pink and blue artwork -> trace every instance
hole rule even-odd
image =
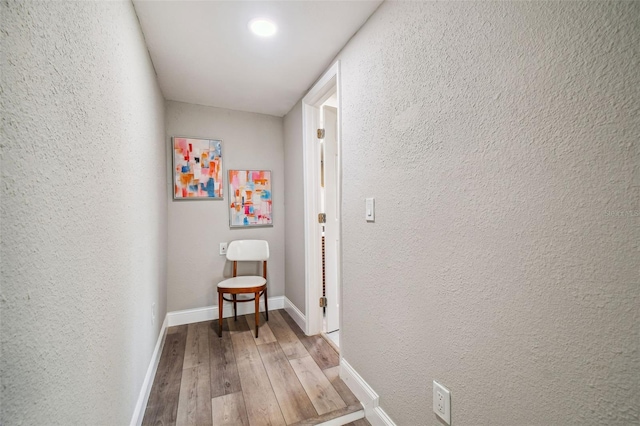
[[[222,161],[221,140],[173,137],[173,200],[223,199]]]
[[[263,170],[229,170],[229,196],[230,227],[273,226],[272,213],[271,172]]]

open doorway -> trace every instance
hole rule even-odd
[[[323,333],[338,347],[341,322],[340,300],[341,296],[341,249],[340,244],[341,226],[340,222],[341,192],[340,141],[340,107],[339,62],[336,62],[322,77],[303,99],[304,165],[305,208],[306,326],[307,335]]]

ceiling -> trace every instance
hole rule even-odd
[[[330,65],[334,57],[383,1],[308,1],[195,1],[175,0],[171,1],[133,0],[134,4],[158,78],[161,89],[166,99],[210,106],[281,116],[285,115]],[[267,17],[278,25],[278,34],[269,38],[260,38],[249,31],[247,22],[256,17]]]

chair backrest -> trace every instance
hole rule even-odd
[[[228,260],[235,261],[266,261],[269,257],[269,246],[267,241],[263,240],[237,240],[231,242],[228,247],[226,256]]]

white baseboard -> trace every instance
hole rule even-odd
[[[205,307],[169,312],[167,315],[169,327],[174,326],[218,319],[218,306],[210,306]],[[269,310],[276,310],[284,308],[284,296],[268,297]],[[254,313],[254,303],[238,303],[238,315],[242,315]],[[226,318],[233,316],[233,308],[231,302],[225,302],[223,309],[223,317]],[[261,299],[260,304],[261,311],[264,311],[264,303]]]
[[[148,401],[157,369],[159,363],[160,357],[166,336],[166,330],[168,326],[168,316],[165,316],[149,366],[143,382],[130,424],[130,426],[140,426],[142,423],[145,411]]]
[[[306,317],[285,295],[284,300],[284,309],[298,325],[302,329],[300,330],[306,331]]]
[[[352,413],[321,423],[315,426],[341,426],[355,421],[364,418],[364,412],[365,411],[362,410]]]
[[[368,419],[372,426],[384,425],[387,426],[394,426],[396,425],[393,421],[382,408],[378,406],[374,409],[374,413],[372,414],[371,418]]]
[[[396,426],[392,419],[389,417],[379,405],[379,396],[371,387],[343,357],[340,364],[340,377],[364,406],[365,414],[366,419],[370,422],[372,426]]]

